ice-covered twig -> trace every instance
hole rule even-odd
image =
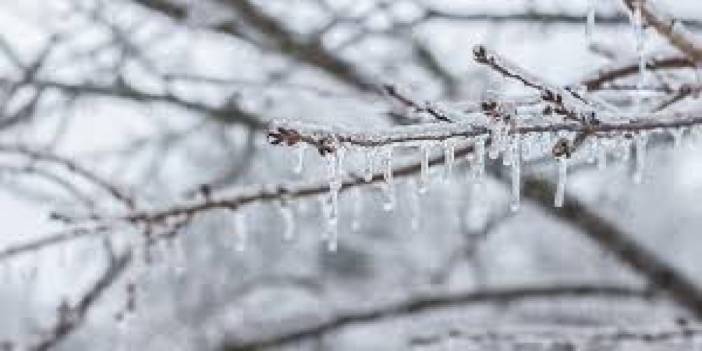
[[[535,89],[540,93],[543,100],[554,105],[554,112],[573,120],[584,122],[589,124],[596,121],[596,116],[593,114],[597,104],[587,97],[586,93],[582,92],[577,92],[572,89],[564,89],[549,83],[539,78],[523,69],[514,63],[482,45],[478,45],[473,48],[474,58],[477,62],[488,66],[506,77],[517,80],[526,86]]]
[[[396,86],[388,84],[383,86],[383,89],[388,96],[399,102],[405,106],[413,109],[417,112],[423,112],[428,114],[438,121],[448,122],[452,122],[452,121],[445,112],[428,102],[421,104],[416,102],[411,98],[404,94],[402,94]]]
[[[410,144],[423,141],[440,141],[452,138],[465,138],[469,139],[480,136],[489,136],[490,132],[488,128],[472,122],[434,123],[412,126],[403,126],[395,127],[376,132],[368,132],[337,128],[328,128],[292,121],[277,121],[271,125],[271,129],[268,134],[271,143],[291,146],[301,142],[313,146],[323,155],[334,151],[339,147],[343,145],[351,147],[376,147],[395,144]],[[565,131],[591,134],[600,133],[632,132],[661,129],[672,129],[702,124],[702,113],[663,113],[619,114],[601,114],[608,120],[623,120],[628,122],[615,123],[611,122],[603,122],[593,125],[588,125],[576,123],[541,123],[530,125],[518,125],[509,130],[511,134],[543,133]]]

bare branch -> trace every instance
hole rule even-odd
[[[573,297],[598,297],[648,299],[652,296],[648,292],[621,286],[609,286],[582,285],[578,286],[528,287],[509,289],[500,289],[459,293],[448,295],[420,296],[411,298],[407,301],[386,306],[382,306],[363,311],[340,313],[325,321],[307,326],[298,326],[294,329],[265,339],[242,341],[228,340],[223,348],[227,351],[240,351],[265,348],[286,345],[329,333],[352,325],[408,316],[442,308],[453,307],[476,303],[491,303],[504,304],[520,300],[540,298]]]
[[[45,351],[54,347],[64,340],[79,327],[84,323],[86,316],[89,311],[105,292],[122,274],[127,268],[132,258],[131,250],[127,252],[114,260],[95,283],[80,299],[77,303],[71,305],[66,302],[59,307],[57,323],[50,330],[28,349],[35,351]]]
[[[661,35],[682,52],[691,60],[697,63],[702,62],[702,44],[698,38],[688,31],[686,29],[682,22],[673,19],[664,14],[649,1],[645,0],[623,0],[628,9],[633,13],[638,6],[645,22],[656,30]]]

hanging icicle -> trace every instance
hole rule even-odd
[[[676,129],[671,129],[670,132],[672,134],[673,138],[674,147],[676,150],[680,149],[681,145],[682,145],[682,141],[685,130],[684,128],[674,128]]]
[[[443,143],[444,150],[445,168],[444,181],[449,182],[452,176],[455,158],[455,144],[452,140],[446,139]]]
[[[362,225],[361,220],[363,213],[363,207],[364,199],[361,193],[361,187],[356,187],[351,191],[351,195],[353,203],[353,207],[351,227],[353,233],[358,233],[360,230]]]
[[[476,137],[474,141],[474,147],[472,155],[471,172],[473,181],[476,183],[481,183],[483,179],[485,171],[485,138],[481,136],[482,137]]]
[[[418,191],[409,191],[408,194],[409,197],[411,214],[410,225],[412,232],[418,232],[420,228],[421,224],[421,201]],[[415,180],[411,179],[408,181],[408,185],[411,189],[419,186]]]
[[[635,184],[640,184],[643,180],[644,173],[645,169],[646,151],[648,137],[645,132],[641,132],[636,136],[635,140],[636,162],[635,170],[633,179]]]
[[[302,173],[304,169],[304,161],[306,149],[306,147],[304,143],[299,143],[296,150],[296,157],[295,164],[293,168],[293,170],[294,174],[298,175]]]
[[[593,38],[595,29],[596,21],[596,0],[588,0],[587,10],[586,29],[586,37],[588,44],[592,44],[594,42]]]
[[[587,163],[591,164],[595,164],[597,161],[597,159],[599,151],[599,141],[597,138],[591,137],[590,136],[589,141],[587,156]]]
[[[600,170],[605,170],[607,166],[607,146],[604,140],[598,139],[597,161],[597,168]]]
[[[556,158],[557,162],[558,170],[557,184],[554,202],[554,206],[558,208],[563,207],[564,203],[565,193],[567,180],[567,176],[568,158],[565,156],[560,156]]]
[[[501,152],[504,150],[509,131],[507,124],[500,120],[492,123],[489,128],[491,141],[489,150],[488,154],[489,158],[494,160],[498,158]]]
[[[248,243],[248,231],[246,220],[246,216],[241,207],[234,212],[234,220],[236,240],[235,247],[236,252],[243,252],[246,250]]]
[[[519,134],[512,137],[510,148],[511,162],[511,190],[510,209],[514,212],[518,211],[520,207],[521,175],[521,159],[520,161],[521,152],[520,148],[521,142]]]
[[[371,148],[365,152],[365,163],[364,176],[364,180],[366,183],[370,183],[372,181],[374,173],[374,165],[375,153],[376,153],[375,149]]]
[[[387,146],[384,151],[384,177],[385,183],[383,188],[385,196],[385,201],[383,205],[383,209],[388,212],[394,210],[396,201],[395,197],[395,193],[393,176],[392,161],[393,151],[392,146]]]
[[[279,204],[278,208],[283,221],[284,228],[283,229],[283,239],[286,241],[291,241],[294,237],[296,226],[295,219],[295,215],[293,210],[290,206],[290,201],[288,198],[284,198]]]
[[[429,169],[430,147],[429,143],[426,142],[421,144],[420,150],[422,159],[421,158],[420,171],[420,180],[417,188],[419,193],[422,194],[426,193],[428,188],[429,182]]]
[[[338,246],[338,233],[339,211],[339,192],[343,184],[343,162],[344,152],[342,148],[337,148],[337,151],[328,155],[328,168],[330,205],[327,216],[329,233],[327,241],[329,251],[336,251]]]

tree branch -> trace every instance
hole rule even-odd
[[[514,301],[537,298],[588,297],[625,298],[647,299],[652,297],[648,292],[621,286],[609,286],[579,285],[573,286],[539,287],[528,287],[509,289],[499,289],[444,295],[425,296],[415,297],[405,302],[378,307],[363,311],[340,313],[329,319],[309,326],[299,326],[291,330],[266,338],[245,341],[227,340],[222,349],[228,351],[242,351],[260,349],[285,345],[315,337],[357,324],[375,322],[414,315],[432,310],[478,303],[487,303],[506,304]]]

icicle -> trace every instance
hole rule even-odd
[[[419,184],[417,189],[420,194],[423,194],[427,192],[428,185],[429,181],[429,168],[430,148],[428,143],[423,143],[421,146],[422,159],[420,169],[420,179]]]
[[[531,160],[533,151],[533,139],[529,132],[526,134],[522,135],[521,151],[520,160],[521,161],[526,161]]]
[[[421,203],[418,191],[409,191],[408,196],[411,198],[409,199],[410,203],[411,217],[410,227],[413,232],[418,232],[421,224],[421,210],[420,203]],[[411,179],[408,182],[408,186],[411,188],[415,188],[419,186],[415,180]]]
[[[645,132],[641,132],[641,133],[637,135],[635,140],[636,158],[636,165],[633,179],[635,184],[639,184],[642,182],[645,168],[646,150],[648,136]]]
[[[485,137],[478,137],[474,139],[473,159],[471,165],[471,170],[473,181],[477,183],[481,183],[484,176],[485,170]]]
[[[488,154],[489,158],[494,160],[498,158],[500,153],[503,151],[504,147],[505,140],[507,137],[509,131],[507,125],[501,121],[497,121],[490,125],[490,133],[491,141],[490,148]]]
[[[326,242],[329,238],[329,233],[328,226],[330,222],[329,219],[331,216],[331,207],[330,200],[329,196],[322,195],[319,198],[322,215],[324,221],[327,226],[327,230],[321,230],[321,240]]]
[[[593,36],[595,28],[596,20],[596,0],[588,0],[587,17],[586,22],[586,39],[589,44],[593,43]]]
[[[384,174],[385,186],[384,184],[385,201],[382,208],[386,211],[390,211],[394,210],[395,206],[395,195],[393,175],[392,162],[392,146],[386,148],[384,158]]]
[[[343,166],[343,149],[338,149],[336,152],[329,155],[329,162],[328,166],[330,197],[330,207],[328,213],[328,223],[329,233],[327,241],[329,251],[336,251],[338,244],[338,228],[339,206],[339,192],[342,186]]]
[[[187,270],[187,258],[184,247],[184,238],[180,237],[176,237],[169,241],[171,245],[172,253],[172,261],[173,273],[178,277],[183,277]]]
[[[338,249],[338,240],[339,234],[338,217],[334,216],[328,218],[328,228],[329,232],[327,236],[327,247],[328,251],[332,252],[336,252]]]
[[[295,164],[293,168],[293,172],[298,175],[302,173],[304,169],[304,162],[306,147],[304,143],[300,143],[296,150],[296,159]]]
[[[243,213],[240,207],[234,214],[235,227],[236,235],[237,241],[236,239],[235,250],[238,252],[245,252],[248,242],[248,236],[246,219],[246,215]]]
[[[4,262],[0,262],[0,282],[4,286],[9,286],[13,283],[13,278],[12,274],[13,272],[13,268],[9,260],[5,260]]]
[[[353,210],[351,228],[353,233],[357,233],[361,228],[361,222],[363,206],[363,202],[364,200],[362,196],[360,187],[356,187],[352,192],[353,204]]]
[[[447,139],[443,141],[444,147],[445,169],[445,178],[444,178],[446,182],[450,181],[453,171],[454,164],[455,158],[455,145],[453,141]]]
[[[279,209],[281,216],[283,220],[284,227],[283,234],[283,239],[286,241],[291,241],[294,237],[296,224],[295,221],[295,216],[293,210],[289,205],[289,199],[285,198],[279,203]]]
[[[606,169],[607,163],[607,149],[606,145],[603,141],[598,139],[599,146],[597,152],[597,169],[602,170]]]
[[[684,132],[684,128],[674,128],[676,129],[671,129],[670,132],[673,136],[674,148],[679,150],[682,144],[682,140]]]
[[[554,206],[558,208],[562,207],[564,203],[565,191],[566,190],[567,174],[568,158],[564,156],[559,156],[561,157],[557,157],[558,167],[558,178],[556,192],[554,202]]]
[[[372,181],[374,173],[374,167],[373,167],[375,155],[375,149],[371,149],[365,152],[365,164],[366,162],[364,173],[364,181],[368,183]]]
[[[510,141],[509,145],[506,147],[503,153],[502,158],[502,164],[507,167],[511,165],[513,161],[514,155],[512,146]]]
[[[520,139],[519,135],[514,135],[512,139],[510,147],[511,151],[510,152],[512,160],[511,161],[511,192],[510,209],[514,212],[520,209],[521,173],[521,162],[520,157],[521,153],[520,148]]]
[[[587,157],[587,163],[592,164],[596,163],[599,149],[598,140],[594,138],[590,138],[589,141]]]

